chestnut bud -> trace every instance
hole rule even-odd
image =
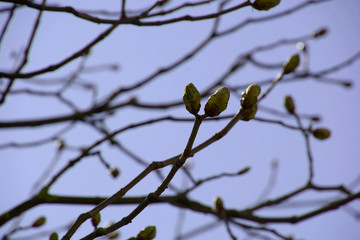
[[[268,10],[274,7],[280,3],[280,0],[255,0],[255,1],[252,5],[255,9],[260,10]]]
[[[201,101],[201,97],[199,92],[195,86],[191,83],[185,87],[183,97],[183,101],[187,110],[192,114],[197,114],[201,106],[200,101]]]
[[[246,109],[242,108],[240,109],[241,119],[241,120],[246,121],[248,121],[254,118],[258,108],[257,104],[253,104],[250,108]]]
[[[224,212],[225,209],[224,208],[223,202],[221,198],[218,196],[217,195],[214,199],[214,205],[215,205],[213,209],[216,212],[220,213]]]
[[[40,217],[33,222],[32,227],[39,227],[45,224],[46,222],[46,217],[42,216]]]
[[[242,94],[241,100],[241,104],[242,108],[248,109],[252,107],[251,106],[257,103],[257,97],[260,95],[261,91],[261,87],[257,84],[252,84],[247,87],[247,88]]]
[[[286,109],[289,112],[287,113],[294,114],[295,110],[295,105],[293,100],[291,96],[287,95],[286,97],[285,95],[284,101],[284,105]]]
[[[148,226],[142,230],[137,236],[139,239],[147,240],[154,239],[156,235],[156,227],[154,226]]]
[[[312,133],[314,137],[320,140],[323,140],[329,138],[331,134],[330,130],[323,128],[319,128],[315,129]]]
[[[52,232],[49,238],[49,240],[58,240],[59,238],[58,233],[56,232]]]
[[[228,101],[230,97],[230,92],[228,88],[226,87],[220,87],[215,93],[210,96],[205,106],[205,114],[211,117],[217,116],[227,108]]]
[[[101,216],[99,212],[97,213],[93,216],[91,217],[91,221],[92,225],[96,228],[100,222],[101,220]]]
[[[291,56],[290,56],[284,64],[283,67],[283,74],[286,74],[294,72],[297,67],[298,67],[300,62],[300,58],[299,54],[295,54]]]

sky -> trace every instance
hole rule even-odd
[[[186,84],[193,82],[201,93],[218,79],[238,57],[252,49],[281,40],[301,37],[325,27],[329,31],[324,37],[308,40],[306,44],[309,55],[309,70],[314,71],[326,69],[348,59],[360,50],[359,10],[360,2],[356,0],[334,0],[309,6],[299,11],[274,20],[249,23],[238,31],[216,39],[190,60],[135,91],[123,95],[116,99],[118,103],[135,97],[139,102],[152,104],[180,101]],[[283,195],[304,183],[308,175],[308,163],[304,139],[300,133],[274,124],[251,121],[240,122],[223,138],[188,160],[193,177],[201,179],[221,173],[232,173],[249,166],[252,170],[242,176],[212,181],[194,191],[190,196],[200,202],[211,205],[215,196],[221,196],[226,207],[242,209],[253,205],[259,200],[273,173],[271,166],[277,162],[276,182],[271,192],[267,194],[268,200]],[[331,128],[331,138],[322,142],[311,137],[311,147],[314,159],[314,182],[320,185],[349,185],[359,177],[359,164],[360,150],[358,144],[360,111],[356,104],[360,101],[358,78],[360,72],[360,60],[343,69],[328,76],[332,79],[351,80],[353,85],[350,89],[337,84],[328,84],[310,79],[280,84],[261,102],[257,117],[280,120],[295,126],[295,119],[270,114],[265,110],[270,107],[284,113],[283,99],[288,93],[294,97],[298,113],[321,116],[321,121],[313,126]],[[70,89],[64,89],[64,97],[74,102],[78,109],[83,110],[91,106],[94,99],[101,100],[120,86],[126,87],[140,81],[163,67],[169,66],[201,43],[211,31],[213,20],[196,22],[183,22],[156,27],[121,26],[90,52],[85,62],[86,67],[116,65],[118,70],[84,71],[76,80],[79,84]],[[56,143],[51,142],[35,147],[0,149],[0,193],[0,209],[2,213],[28,199],[35,182],[51,162],[56,163],[50,174],[55,173],[78,154],[76,150],[67,150],[56,156]],[[24,73],[58,62],[89,42],[108,27],[87,22],[63,13],[44,13]],[[50,193],[62,195],[110,196],[145,168],[109,144],[103,144],[100,149],[105,159],[121,170],[118,179],[111,178],[104,167],[96,157],[89,157],[73,168],[52,187]],[[117,140],[146,162],[165,160],[182,152],[191,131],[192,123],[166,121],[126,131],[118,136]],[[348,211],[360,211],[359,201],[353,201],[350,205],[295,225],[287,224],[269,225],[285,235],[291,234],[297,239],[340,239],[357,240],[360,235],[359,222]],[[157,226],[158,239],[172,239],[179,229],[178,218],[185,217],[181,232],[186,233],[195,228],[216,221],[213,217],[179,210],[165,204],[149,206],[130,224],[120,230],[121,239],[127,239],[149,224]],[[0,122],[58,116],[70,113],[69,107],[52,96],[34,96],[24,93],[8,95],[6,103],[0,107]],[[0,46],[0,71],[9,71],[17,65],[14,56],[24,48],[38,11],[23,8],[17,11]],[[129,124],[164,116],[191,117],[182,105],[174,108],[155,110],[130,107],[122,108],[106,120],[107,126],[113,131]],[[43,205],[30,210],[20,221],[25,225],[41,215],[47,214],[48,222],[43,230],[50,230],[69,222],[82,213],[89,210],[91,206]],[[68,125],[56,124],[48,127],[13,129],[0,129],[0,144],[11,142],[24,143],[49,138]],[[281,1],[279,6],[267,12],[260,12],[248,7],[220,18],[219,32],[249,19],[257,19],[284,11],[305,1]],[[38,77],[42,85],[20,80],[13,87],[14,91],[28,89],[52,92],[60,89],[58,84],[44,84],[67,75],[79,67],[83,60],[75,60],[61,69]],[[230,86],[241,86],[274,78],[280,69],[262,70],[248,64],[230,77],[226,82]],[[101,134],[85,124],[78,124],[60,137],[75,149],[87,146],[100,138]],[[255,59],[268,64],[280,64],[292,54],[297,53],[296,42],[255,54]],[[118,2],[109,0],[105,4],[92,1],[61,1],[62,6],[70,5],[79,9],[90,10],[102,9],[109,10],[119,9]],[[195,142],[196,146],[225,126],[228,120],[203,122]],[[160,183],[154,173],[130,190],[127,196],[139,196],[155,190]],[[103,222],[119,220],[130,212],[135,205],[107,207],[102,213]],[[223,223],[209,231],[188,239],[230,239]],[[277,216],[307,212],[309,208],[292,208],[284,206],[272,210],[260,211],[264,215]],[[340,194],[308,192],[293,201],[326,200],[341,196]],[[224,115],[235,114],[239,108],[239,96],[232,94]],[[181,189],[191,186],[189,179],[180,171],[173,183]],[[188,14],[199,15],[214,9],[214,5],[196,9],[185,8],[179,15]],[[86,222],[73,239],[83,237],[92,227]],[[98,87],[95,93],[84,89],[84,83],[96,83]],[[130,1],[129,9],[140,9],[144,1]],[[234,227],[234,232],[238,239],[253,239]],[[13,236],[18,240],[35,232],[29,230]],[[0,228],[0,237],[13,226],[11,222]],[[5,23],[6,14],[1,12],[0,23]],[[10,4],[0,2],[0,9]],[[299,71],[306,66],[302,61]],[[170,189],[163,194],[173,194]],[[352,190],[359,190],[359,183]],[[57,4],[55,0],[47,4]],[[207,102],[204,97],[202,107]],[[1,90],[5,83],[0,82]],[[169,168],[163,170],[165,175]]]

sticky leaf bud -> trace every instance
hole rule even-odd
[[[42,216],[40,217],[33,222],[32,227],[39,227],[45,224],[46,222],[46,217]]]
[[[249,85],[245,91],[246,95],[249,97],[258,97],[260,95],[261,91],[261,87],[257,84],[253,84]]]
[[[327,28],[323,28],[317,31],[312,34],[313,37],[316,38],[326,35],[328,31]]]
[[[257,104],[253,104],[250,108],[247,109],[243,108],[240,109],[241,119],[241,120],[246,121],[248,121],[254,118],[258,108]]]
[[[280,0],[256,0],[252,5],[255,9],[260,10],[268,10],[276,6],[280,3]]]
[[[113,178],[117,178],[120,172],[118,168],[109,168],[108,171],[112,176]]]
[[[107,236],[108,239],[115,239],[119,237],[120,236],[119,232],[115,232],[113,233],[112,233],[108,235]]]
[[[320,140],[323,140],[329,138],[331,134],[330,130],[323,128],[319,128],[315,129],[312,133],[314,137]]]
[[[100,222],[101,220],[101,216],[99,212],[97,213],[93,216],[91,217],[91,221],[92,225],[96,228]]]
[[[200,101],[201,101],[201,97],[199,92],[195,86],[191,83],[185,87],[183,97],[183,101],[187,110],[192,114],[197,114],[201,106]]]
[[[251,106],[257,103],[257,97],[260,95],[261,91],[261,87],[257,84],[252,84],[247,87],[247,89],[242,93],[241,102],[241,106],[246,109],[252,108],[251,107]]]
[[[225,210],[224,207],[222,199],[220,197],[216,196],[214,199],[214,205],[215,203],[214,210],[219,213],[220,213],[224,211]]]
[[[57,232],[53,232],[53,234],[52,232],[49,238],[49,240],[58,240],[59,238],[58,233]]]
[[[300,62],[300,58],[299,54],[295,54],[291,56],[290,56],[284,64],[283,67],[283,74],[286,74],[294,72],[297,67],[298,67]]]
[[[205,114],[206,114],[211,117],[217,116],[227,108],[228,101],[230,97],[230,93],[229,89],[225,87],[220,87],[215,93],[210,96],[205,106]]]
[[[147,240],[154,239],[156,235],[156,226],[148,226],[141,231],[137,236],[139,239]]]
[[[293,100],[291,96],[287,95],[286,97],[285,95],[284,101],[284,105],[286,109],[290,114],[294,114],[295,110],[295,105]]]

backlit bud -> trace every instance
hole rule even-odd
[[[249,85],[245,91],[246,95],[249,97],[258,97],[260,95],[261,91],[261,87],[257,84],[253,84]]]
[[[280,3],[280,0],[256,0],[252,5],[255,9],[260,10],[268,10],[274,7]]]
[[[45,224],[46,222],[46,218],[43,216],[40,217],[33,222],[32,227],[39,227]]]
[[[327,34],[328,30],[325,28],[323,28],[313,33],[312,35],[314,38],[318,38],[319,37]]]
[[[284,105],[286,109],[290,114],[294,114],[295,110],[295,107],[294,102],[291,96],[287,95],[286,97],[285,95],[284,104]]]
[[[295,70],[298,66],[300,62],[300,58],[299,54],[295,54],[291,56],[290,56],[284,64],[283,67],[283,74],[287,74],[295,71]]]
[[[241,102],[241,106],[246,109],[251,108],[251,106],[257,103],[257,97],[260,95],[261,91],[261,87],[257,84],[252,84],[248,86],[248,88],[242,93]]]
[[[148,226],[140,232],[137,236],[139,239],[147,240],[154,239],[156,235],[156,227],[154,226]]]
[[[248,121],[254,118],[258,108],[257,105],[258,104],[254,104],[248,109],[241,108],[240,111],[241,116],[241,120],[246,121]]]
[[[57,232],[53,232],[53,234],[52,232],[49,238],[49,240],[58,240],[59,238],[58,233]]]
[[[323,128],[318,128],[316,129],[312,132],[314,137],[320,140],[323,140],[329,138],[331,134],[330,130]]]
[[[108,235],[107,236],[108,239],[115,239],[119,237],[120,236],[119,232],[115,232],[113,233],[112,233]]]
[[[113,178],[117,178],[120,172],[118,168],[112,168],[108,169],[108,171],[112,176]]]
[[[219,115],[222,112],[227,108],[228,101],[230,97],[230,93],[229,89],[225,87],[220,87],[215,93],[210,96],[205,106],[205,110],[204,108],[206,114],[211,117]]]
[[[201,101],[201,97],[199,92],[195,86],[191,83],[185,87],[183,97],[183,101],[187,110],[192,114],[197,114],[201,106],[200,101]]]
[[[95,215],[91,217],[91,221],[92,225],[96,228],[100,222],[101,221],[101,217],[100,213],[96,213]]]
[[[223,212],[225,210],[224,207],[222,199],[220,197],[216,196],[214,199],[215,207],[214,205],[214,210],[219,213]]]

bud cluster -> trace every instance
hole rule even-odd
[[[257,99],[261,92],[261,87],[257,84],[252,84],[247,87],[247,88],[242,94],[240,102],[242,107],[240,111],[242,111],[242,120],[249,121],[249,120],[254,118],[258,108],[257,103],[258,99]]]
[[[217,116],[226,109],[230,97],[230,93],[229,89],[225,87],[221,87],[214,93],[210,96],[205,106],[204,110],[206,116],[212,117]],[[195,115],[199,112],[201,105],[200,103],[201,99],[200,93],[192,83],[190,83],[185,87],[183,97],[183,101],[186,108],[191,114]]]

